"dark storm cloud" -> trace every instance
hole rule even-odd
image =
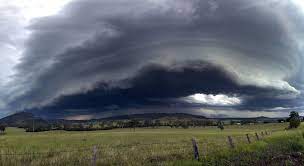
[[[100,108],[112,105],[116,105],[122,107],[130,107],[138,105],[160,105],[173,104],[166,100],[162,101],[162,99],[170,99],[182,97],[197,93],[214,94],[222,93],[229,94],[234,94],[259,95],[263,96],[271,91],[274,95],[276,91],[265,88],[258,88],[254,86],[242,86],[237,84],[235,80],[233,80],[233,76],[224,71],[220,68],[202,62],[200,63],[194,63],[186,64],[186,67],[177,69],[173,68],[169,69],[165,67],[156,65],[148,66],[138,72],[140,73],[133,78],[121,81],[124,83],[130,84],[130,87],[117,88],[112,88],[107,84],[101,84],[93,89],[84,93],[70,95],[61,97],[54,103],[54,107],[61,109],[75,109]],[[279,94],[282,92],[278,91],[276,92]],[[175,103],[179,101],[171,101]]]
[[[33,34],[27,44],[27,49],[21,60],[15,82],[18,83],[11,105],[17,109],[45,107],[60,109],[78,109],[103,108],[113,105],[121,107],[133,107],[137,106],[171,104],[167,99],[176,99],[197,93],[236,95],[245,98],[244,107],[251,105],[259,107],[257,100],[289,102],[299,96],[301,89],[296,89],[296,84],[302,84],[297,75],[302,71],[302,58],[297,44],[298,40],[295,36],[304,26],[297,22],[302,17],[291,3],[271,3],[274,1],[265,1],[245,2],[241,0],[226,1],[172,0],[136,0],[132,1],[122,0],[111,1],[105,0],[96,0],[84,1],[76,0],[70,4],[58,15],[37,20],[29,27]]]

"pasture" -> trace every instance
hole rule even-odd
[[[35,133],[26,133],[23,129],[13,128],[7,128],[6,134],[0,136],[0,165],[31,165],[35,166],[42,165],[109,165],[204,165],[222,165],[229,164],[229,159],[226,161],[216,161],[218,157],[222,155],[226,157],[236,154],[237,155],[243,151],[250,152],[258,151],[266,147],[270,143],[275,142],[280,142],[281,139],[302,138],[301,132],[302,128],[291,131],[283,131],[289,125],[286,123],[278,123],[274,124],[238,125],[225,126],[225,129],[222,131],[215,127],[193,128],[186,129],[176,128],[137,128],[134,133],[133,129],[119,129],[99,131],[51,131]],[[193,160],[193,149],[191,141],[192,137],[197,140],[200,154],[200,161]],[[231,136],[236,147],[234,149],[230,149],[226,136]],[[253,143],[249,144],[245,134],[249,134],[251,142]],[[261,132],[268,131],[268,135],[261,136]],[[255,133],[258,133],[261,141],[257,141]],[[270,134],[270,131],[275,131]]]

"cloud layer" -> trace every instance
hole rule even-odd
[[[31,109],[64,111],[69,110],[99,110],[135,108],[148,108],[154,106],[169,106],[176,103],[189,106],[178,99],[200,93],[205,95],[218,96],[216,95],[237,96],[243,100],[236,104],[240,110],[272,109],[281,105],[288,106],[301,105],[303,82],[303,52],[301,42],[303,45],[304,15],[293,3],[286,1],[261,0],[250,2],[239,0],[226,1],[220,0],[201,1],[197,0],[136,0],[132,1],[122,0],[113,1],[109,0],[75,0],[70,3],[57,15],[35,20],[29,28],[31,35],[26,44],[26,48],[11,85],[10,94],[6,96],[9,108],[18,110]],[[226,104],[212,101],[214,105],[222,106]],[[201,109],[209,103],[201,102]]]

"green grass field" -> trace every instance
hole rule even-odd
[[[236,157],[246,157],[245,163],[249,163],[257,157],[252,155],[260,155],[270,146],[275,146],[278,144],[277,152],[286,146],[279,141],[294,139],[298,142],[302,135],[302,128],[290,131],[284,131],[288,124],[282,123],[280,124],[270,124],[234,126],[226,126],[225,130],[221,131],[215,127],[181,129],[161,128],[140,128],[135,131],[128,129],[120,129],[101,131],[84,131],[80,132],[54,131],[35,133],[26,133],[22,129],[12,128],[8,128],[5,135],[0,135],[0,151],[1,155],[0,160],[0,165],[87,165],[92,165],[93,148],[94,144],[98,147],[96,155],[96,159],[97,165],[197,165],[220,165],[231,164],[231,158]],[[198,143],[201,160],[198,162],[193,160],[193,151],[191,138],[196,138]],[[259,133],[272,130],[277,130],[270,135],[264,136],[261,141],[256,141],[255,132]],[[236,149],[230,149],[227,140],[227,136],[232,136]],[[245,134],[249,134],[253,143],[248,145]],[[287,148],[284,152],[291,150]]]

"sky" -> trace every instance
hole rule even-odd
[[[202,115],[209,117],[254,117],[259,116],[278,117],[287,116],[290,111],[297,111],[304,115],[303,93],[304,87],[304,2],[300,0],[258,0],[254,1],[236,0],[131,0],[52,0],[48,1],[34,0],[0,0],[0,117],[19,111],[27,111],[49,118],[84,119],[105,117],[126,114],[160,112],[174,113],[178,112]]]

